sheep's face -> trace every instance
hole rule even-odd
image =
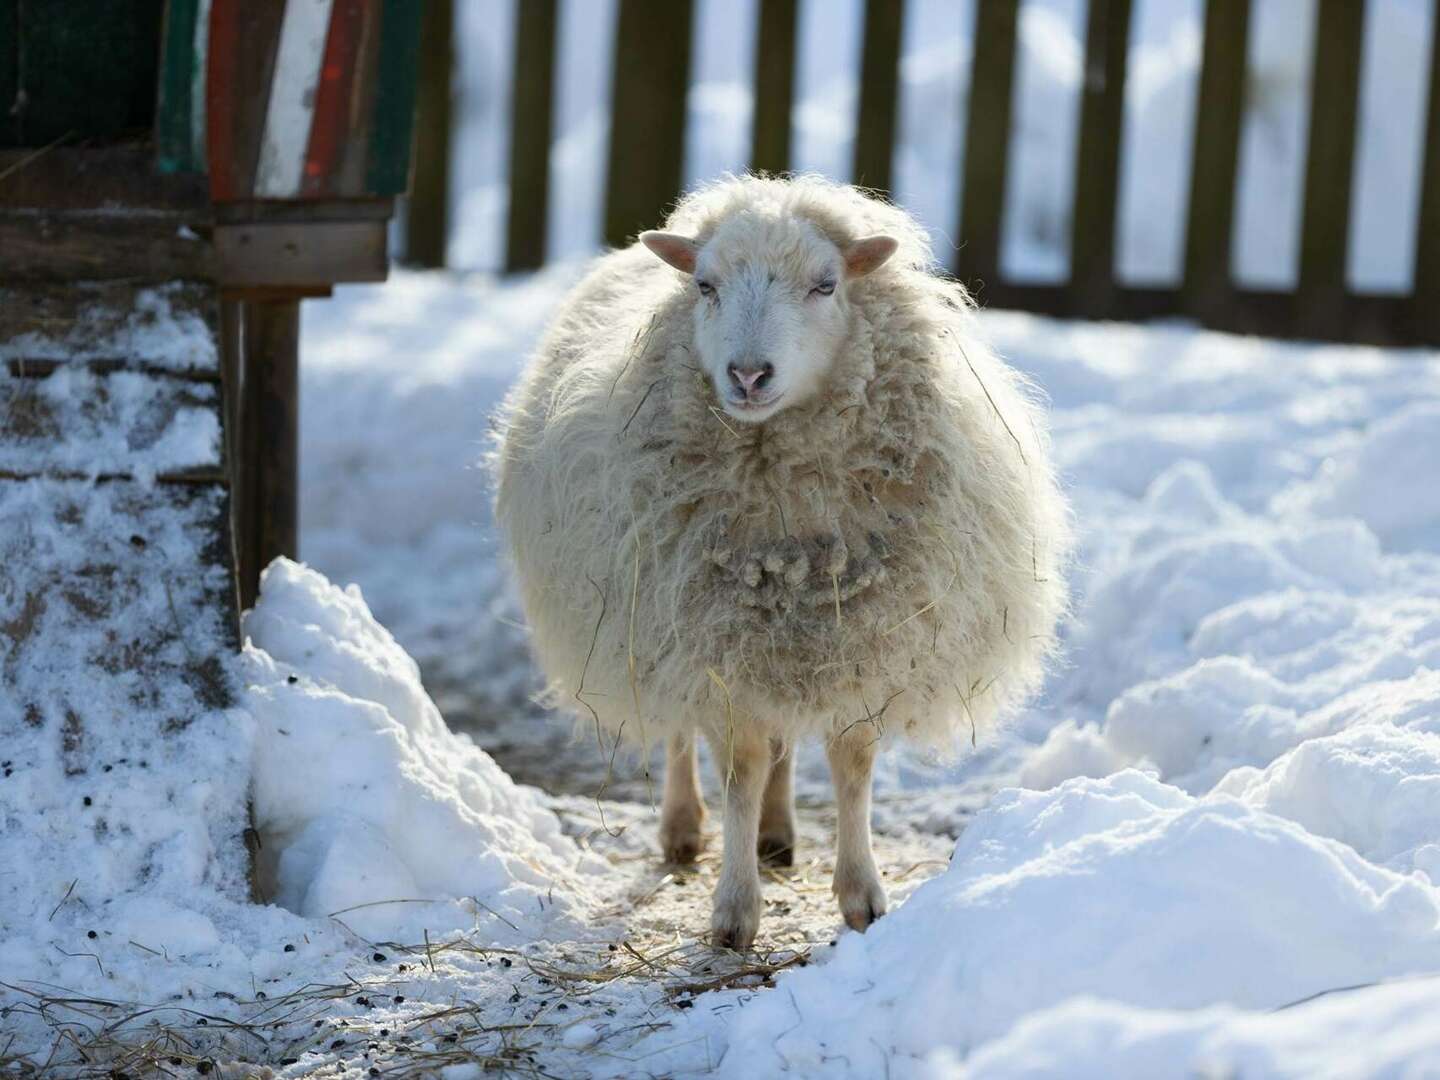
[[[695,337],[699,360],[711,380],[721,407],[739,421],[760,422],[815,395],[823,387],[850,326],[850,314],[843,285],[883,265],[897,247],[895,240],[881,235],[858,239],[842,250],[811,224],[793,219],[763,222],[742,218],[724,223],[704,245],[674,234],[647,231],[639,239],[664,261],[693,277]]]

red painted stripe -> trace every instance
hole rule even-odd
[[[342,142],[350,126],[351,98],[357,75],[361,30],[370,0],[334,0],[318,86],[302,180],[301,195],[316,196],[329,193],[342,152]]]
[[[212,199],[216,201],[234,200],[243,197],[236,184],[235,118],[237,114],[236,88],[237,84],[239,24],[242,0],[212,0],[210,15],[208,61],[206,81],[207,145]]]

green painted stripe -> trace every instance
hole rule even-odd
[[[400,195],[406,191],[409,182],[419,50],[420,24],[424,4],[406,0],[383,0],[378,76],[367,177],[368,194],[378,196]]]
[[[199,0],[168,0],[164,22],[159,97],[156,120],[156,131],[159,169],[165,173],[193,172],[202,167],[194,141],[194,118],[192,93],[196,67],[195,40]]]

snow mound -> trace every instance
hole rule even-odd
[[[577,914],[587,887],[582,855],[532,789],[520,788],[466,736],[452,734],[421,684],[417,665],[371,615],[357,587],[342,590],[306,567],[281,558],[264,573],[260,601],[245,619],[248,708],[258,721],[254,781],[254,814],[262,849],[261,885],[283,906],[313,919],[337,915],[356,932],[371,938],[409,939],[422,933],[482,927],[499,941],[532,938],[550,917]]]
[[[782,979],[776,990],[729,1014],[724,1070],[730,1075],[762,1075],[785,1066],[796,1075],[839,1073],[881,1075],[890,1057],[922,1057],[944,1047],[959,1055],[1004,1034],[1025,1015],[1084,995],[1153,1008],[1194,1009],[1223,1002],[1244,1008],[1275,1008],[1323,991],[1440,967],[1440,892],[1423,879],[1372,866],[1348,847],[1230,797],[1197,799],[1132,769],[1102,780],[1076,779],[1046,793],[1007,789],[962,834],[948,872],[920,887],[904,906],[862,935],[846,935],[827,963]]]
[[[1440,462],[1440,402],[1421,402],[1402,409],[1372,426],[1343,451],[1327,461],[1313,481],[1277,496],[1277,509],[1283,512],[1304,512],[1319,517],[1357,517],[1365,521],[1389,550],[1440,550],[1440,486],[1423,479],[1433,475],[1436,460]]]
[[[1432,978],[1343,994],[1269,1014],[1249,1014],[1225,1007],[1186,1012],[1140,1009],[1083,998],[1024,1019],[1006,1036],[980,1049],[962,1068],[951,1052],[938,1050],[927,1062],[927,1075],[936,1079],[964,1076],[970,1080],[1016,1080],[1063,1075],[1077,1080],[1144,1077],[1148,1080],[1190,1080],[1195,1077],[1262,1077],[1285,1078],[1384,1076],[1428,1076],[1440,1073],[1440,1029],[1433,1021],[1440,1004],[1440,979]]]

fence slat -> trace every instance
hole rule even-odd
[[[1432,345],[1440,346],[1440,8],[1434,12],[1428,109],[1420,211],[1417,223],[1418,232],[1414,280],[1414,301],[1417,328]]]
[[[895,139],[898,92],[898,71],[903,19],[903,0],[867,0],[866,6],[856,138],[852,170],[852,183],[881,192],[888,192],[891,185],[891,168]]]
[[[1223,306],[1231,289],[1230,262],[1240,139],[1244,109],[1251,0],[1207,0],[1188,212],[1183,283],[1187,308],[1201,318]]]
[[[1344,318],[1347,252],[1364,14],[1365,5],[1354,0],[1319,0],[1311,84],[1311,99],[1295,332],[1309,336],[1327,336]]]
[[[537,269],[544,263],[547,237],[549,154],[553,128],[553,94],[557,20],[557,0],[516,0],[516,20],[510,144],[506,269],[511,272]]]
[[[656,226],[681,191],[684,139],[694,0],[620,0],[615,53],[605,221],[605,241],[619,247],[640,231]]]
[[[789,169],[791,138],[791,116],[796,58],[798,0],[760,0],[755,54],[754,105],[750,166],[752,170],[779,173]]]
[[[1073,296],[1079,309],[1103,307],[1115,281],[1114,251],[1119,164],[1131,9],[1130,0],[1091,0],[1088,9],[1085,63],[1071,233],[1071,279]]]
[[[1000,244],[1008,163],[1019,0],[977,0],[973,41],[986,44],[973,50],[972,77],[967,114],[959,230],[960,240],[955,272],[973,293],[980,294],[987,285],[998,282]]]
[[[412,266],[438,268],[445,266],[447,246],[451,128],[454,0],[431,0],[425,5],[421,23],[419,76],[416,105],[415,164],[410,194],[406,204],[405,261]]]

